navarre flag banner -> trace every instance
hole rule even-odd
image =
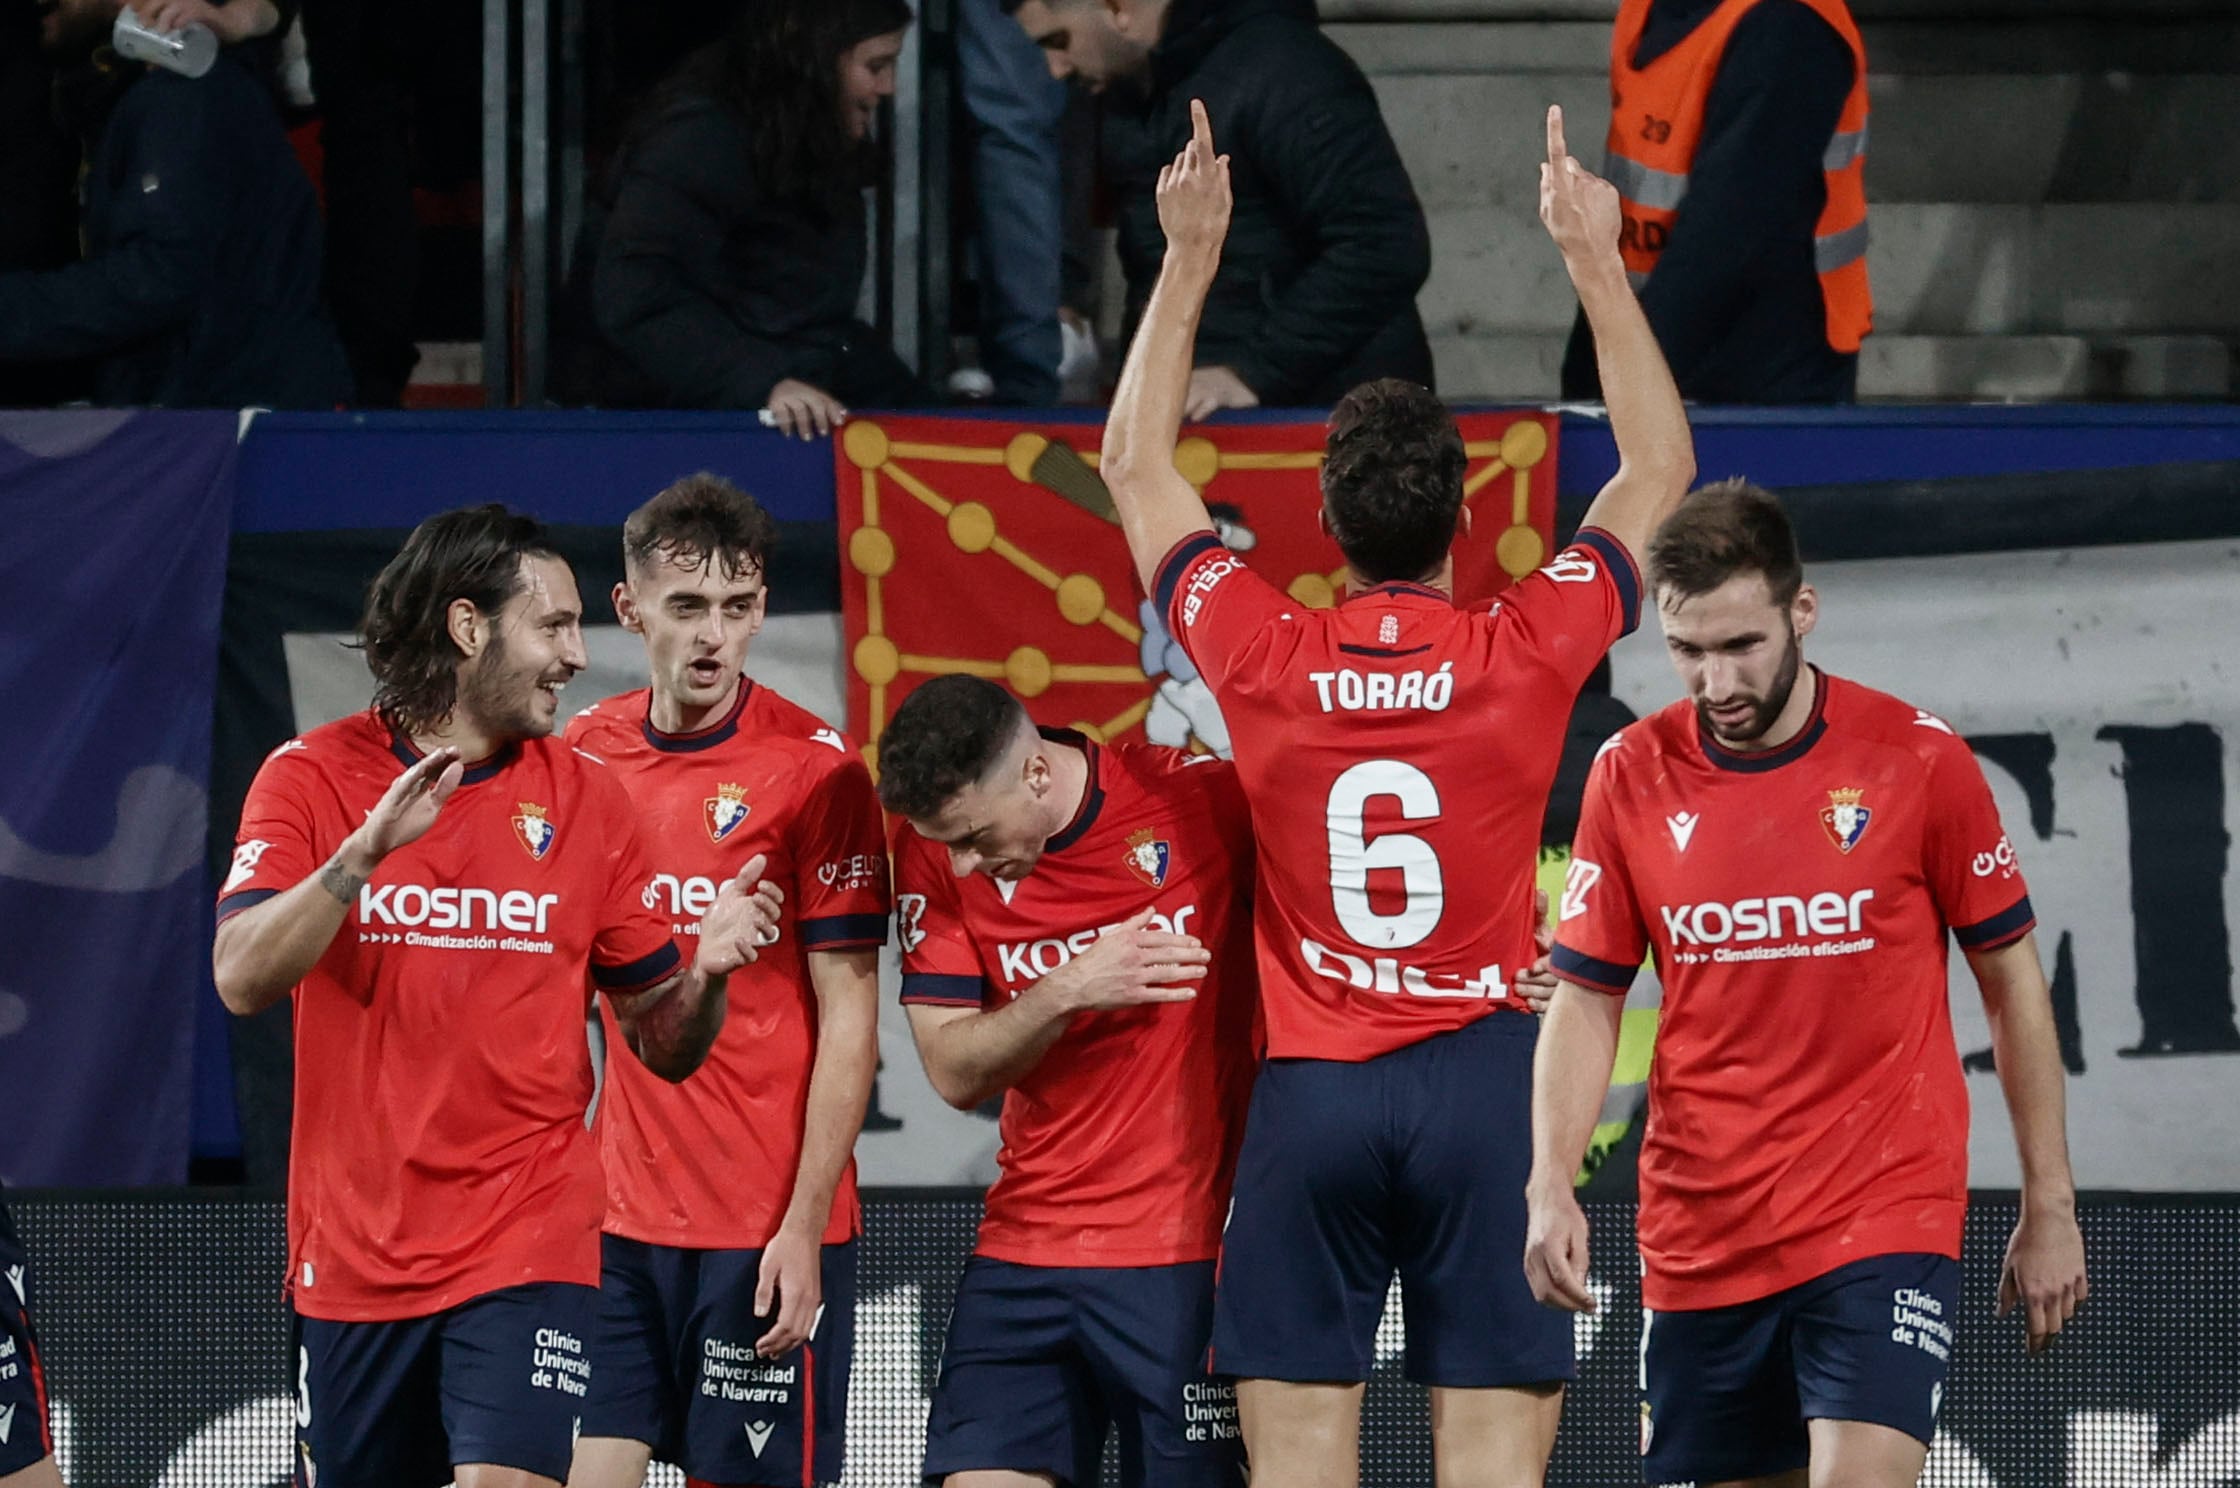
[[[1227,754],[1228,736],[1209,692],[1140,589],[1098,462],[1102,425],[912,416],[854,418],[835,442],[850,729],[872,752],[888,717],[914,687],[931,676],[962,671],[996,680],[1020,697],[1038,723],[1076,728],[1093,739],[1147,738],[1155,743]],[[1343,596],[1344,560],[1317,523],[1323,423],[1267,422],[1192,428],[1177,445],[1175,468],[1203,494],[1222,540],[1304,606],[1328,606]],[[1457,595],[1464,602],[1486,598],[1539,567],[1553,551],[1557,419],[1539,412],[1478,412],[1458,416],[1467,458],[1464,488],[1472,523],[1455,547]]]

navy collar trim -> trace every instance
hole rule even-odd
[[[1095,825],[1106,798],[1100,777],[1100,747],[1075,729],[1042,728],[1038,731],[1044,739],[1079,749],[1085,757],[1087,772],[1083,798],[1074,816],[1064,828],[1045,841],[1045,853],[1060,852],[1078,842]]]
[[[464,771],[460,782],[461,786],[477,784],[494,777],[516,760],[522,751],[519,741],[509,741],[492,755]],[[426,757],[406,736],[384,720],[385,726],[389,726],[392,754],[408,769]]]
[[[1826,711],[1830,679],[1814,665],[1811,669],[1815,687],[1813,708],[1804,726],[1792,740],[1776,749],[1764,751],[1736,751],[1718,743],[1698,719],[1698,742],[1707,760],[1715,767],[1735,773],[1764,773],[1790,763],[1808,753],[1827,731]]]
[[[1386,581],[1345,597],[1342,604],[1351,604],[1369,600],[1376,597],[1407,597],[1426,598],[1451,607],[1457,605],[1454,596],[1431,586],[1410,581]]]
[[[739,721],[755,688],[752,679],[742,676],[733,705],[717,722],[690,733],[667,733],[656,728],[651,721],[652,696],[649,692],[646,714],[641,725],[644,739],[654,749],[671,753],[688,753],[702,751],[726,742],[737,734]]]

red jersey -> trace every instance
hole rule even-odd
[[[1160,565],[1157,603],[1217,698],[1255,824],[1260,876],[1254,918],[1270,1056],[1363,1061],[1506,1010],[1525,1011],[1509,994],[1508,977],[1535,959],[1532,904],[1540,828],[1575,696],[1610,644],[1637,622],[1639,581],[1630,555],[1604,532],[1588,529],[1554,561],[1489,604],[1460,609],[1441,591],[1409,583],[1383,583],[1330,609],[1309,608],[1274,588],[1208,532],[1183,540]]]
[[[1664,991],[1640,1169],[1638,1224],[1646,1305],[1656,1309],[1705,1309],[1764,1297],[1868,1256],[1919,1251],[1958,1258],[1966,1196],[1968,1101],[1948,1008],[1947,929],[1968,949],[1992,949],[2016,941],[2034,925],[2028,894],[1983,776],[1969,748],[1942,720],[1865,686],[1819,674],[1813,715],[1795,741],[1765,753],[1731,753],[1701,732],[1691,703],[1680,701],[1616,735],[1592,769],[1561,909],[1554,966],[1568,981],[1622,995],[1647,950],[1654,951]]]
[[[612,772],[555,738],[516,743],[467,772],[429,831],[381,862],[323,955],[294,991],[296,1083],[289,1190],[290,1280],[299,1313],[345,1322],[422,1317],[499,1288],[544,1281],[598,1284],[599,1167],[584,1118],[594,1086],[584,1025],[588,982],[619,994],[662,983],[683,964],[667,918],[646,901],[649,873],[627,794]],[[220,893],[220,919],[283,892],[319,870],[419,753],[370,710],[323,726],[278,747],[263,763],[244,804],[232,870]]]
[[[1021,1264],[1057,1267],[1139,1267],[1209,1260],[1217,1255],[1256,1056],[1252,953],[1248,936],[1251,844],[1247,813],[1230,765],[1146,745],[1100,748],[1077,735],[1053,733],[1087,753],[1090,777],[1081,809],[1023,880],[1005,884],[978,873],[959,880],[944,848],[901,823],[894,850],[905,1004],[994,1008],[1090,947],[1101,931],[1153,908],[1155,926],[1198,937],[1214,956],[1193,1001],[1079,1013],[1031,1072],[1003,1096],[998,1179],[988,1194],[976,1253]]]
[[[718,722],[694,734],[664,735],[651,725],[645,688],[598,704],[570,723],[568,740],[610,764],[635,802],[653,871],[651,895],[688,952],[720,886],[757,853],[768,855],[766,875],[786,892],[779,940],[729,979],[727,1021],[704,1065],[681,1085],[665,1081],[625,1054],[609,1059],[597,1126],[606,1175],[608,1232],[648,1243],[703,1249],[759,1249],[770,1240],[789,1205],[801,1158],[808,1088],[816,1050],[818,1008],[807,953],[880,947],[886,939],[890,901],[882,817],[867,768],[846,737],[767,688],[743,680],[736,702]],[[838,1244],[861,1232],[853,1162],[836,1189],[824,1241]],[[604,1009],[611,1051],[623,1050],[612,1009]]]

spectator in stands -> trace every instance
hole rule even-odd
[[[1433,362],[1413,298],[1430,272],[1429,240],[1423,214],[1367,81],[1352,60],[1318,30],[1311,0],[1007,0],[1023,28],[1044,47],[1052,69],[1107,97],[1104,165],[1117,199],[1120,259],[1127,282],[1130,333],[1156,279],[1165,248],[1153,196],[1159,173],[1190,136],[1189,100],[1205,100],[1215,136],[1231,154],[1235,206],[1220,271],[1205,309],[1185,412],[1193,420],[1223,409],[1286,404],[1328,405],[1359,382],[1392,375],[1430,386]]]
[[[1625,197],[1624,257],[1684,398],[1731,403],[1840,403],[1855,399],[1857,352],[1873,318],[1866,263],[1867,223],[1863,179],[1868,109],[1864,44],[1843,0],[1623,0],[1613,36],[1612,93],[1616,103],[1603,171]],[[1599,398],[1592,346],[1582,316],[1575,324],[1561,379],[1565,398]]]
[[[805,438],[831,432],[854,402],[894,405],[926,401],[916,379],[883,339],[855,315],[867,262],[865,187],[873,181],[879,158],[871,135],[879,103],[893,92],[893,68],[913,13],[904,0],[759,0],[741,6],[725,40],[694,55],[656,95],[622,147],[610,187],[588,214],[577,274],[574,350],[562,382],[568,393],[612,405],[767,409],[778,428]]]
[[[119,61],[104,46],[121,0],[59,0],[45,18],[43,39],[59,68],[78,74],[89,143],[83,190],[84,259],[56,269],[0,273],[0,361],[30,363],[94,359],[96,400],[113,405],[331,407],[348,398],[347,371],[319,298],[320,223],[316,198],[289,147],[265,85],[234,57],[223,54],[200,80]]]
[[[997,0],[960,0],[956,17],[960,90],[972,123],[972,181],[977,241],[979,354],[995,402],[1020,407],[1057,402],[1062,343],[1060,311],[1064,202],[1060,173],[1060,137],[1068,91],[1042,66],[1038,52],[1005,17]]]

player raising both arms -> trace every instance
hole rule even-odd
[[[1254,1480],[1295,1488],[1356,1484],[1360,1402],[1392,1273],[1404,1280],[1407,1375],[1432,1387],[1434,1449],[1443,1488],[1541,1482],[1573,1361],[1570,1321],[1536,1304],[1515,1263],[1524,1243],[1531,1053],[1538,1024],[1513,984],[1535,956],[1531,913],[1539,828],[1575,694],[1610,644],[1636,621],[1639,585],[1632,554],[1693,479],[1692,445],[1679,397],[1624,274],[1617,193],[1569,159],[1552,109],[1540,208],[1593,326],[1621,462],[1572,545],[1489,607],[1455,605],[1450,545],[1468,531],[1463,446],[1452,417],[1425,389],[1389,380],[1355,389],[1334,410],[1321,477],[1321,519],[1348,561],[1347,598],[1333,610],[1307,609],[1219,545],[1200,496],[1172,467],[1196,323],[1220,254],[1230,204],[1226,169],[1194,104],[1194,138],[1158,186],[1167,257],[1111,409],[1101,464],[1142,578],[1220,704],[1258,836],[1257,944],[1270,1058],[1256,1085],[1223,1252],[1212,1363],[1237,1377]]]
[[[1077,733],[1036,730],[1020,703],[988,681],[957,674],[928,681],[904,700],[880,741],[881,799],[903,818],[894,843],[905,1004],[931,1084],[961,1110],[1002,1095],[1000,1170],[951,1315],[932,1406],[923,1478],[950,1488],[1090,1488],[1108,1429],[1117,1437],[1126,1488],[1235,1488],[1242,1456],[1230,1390],[1205,1373],[1216,1255],[1254,1059],[1254,977],[1247,930],[1252,837],[1232,766],[1152,746],[1099,746]]]
[[[1769,494],[1732,481],[1694,493],[1654,537],[1647,563],[1666,642],[1689,696],[1618,733],[1591,771],[1562,908],[1554,968],[1567,981],[1548,1017],[1536,1068],[1529,1277],[1545,1301],[1585,1309],[1586,1223],[1571,1186],[1610,1072],[1624,994],[1648,950],[1664,984],[1637,1215],[1643,1270],[1646,1481],[1903,1488],[1925,1464],[1955,1333],[1970,1109],[1948,1007],[1947,932],[1961,944],[1983,997],[2022,1165],[2023,1216],[2009,1246],[2001,1295],[2026,1304],[2030,1348],[2048,1344],[2087,1293],[2065,1138],[2063,1072],[2025,884],[1969,746],[1937,716],[1800,662],[1817,614],[1785,513]]]
[[[28,1263],[5,1204],[4,1194],[0,1194],[0,1283],[0,1356],[0,1451],[0,1488],[61,1488],[62,1481],[53,1456],[53,1443],[47,1403],[47,1383],[28,1307]]]
[[[624,525],[625,578],[613,595],[622,624],[645,640],[652,686],[596,705],[570,724],[568,740],[607,762],[628,788],[646,836],[658,906],[688,938],[698,909],[751,859],[785,892],[777,941],[729,982],[729,1016],[702,1069],[684,1085],[666,1084],[629,1060],[612,1060],[597,1121],[608,1191],[599,1318],[571,1488],[638,1488],[655,1453],[699,1482],[791,1488],[840,1480],[855,1301],[855,1240],[861,1228],[852,1157],[877,1062],[877,952],[887,937],[889,893],[882,819],[867,768],[846,738],[741,671],[764,615],[775,523],[748,495],[705,473],[680,481],[641,507]]]
[[[294,1313],[300,1481],[326,1488],[456,1484],[461,1488],[526,1488],[563,1479],[592,1363],[586,1352],[599,1278],[600,1168],[584,1118],[593,1087],[584,1023],[587,982],[614,1004],[623,1043],[663,1078],[683,1079],[699,1065],[725,1018],[724,978],[751,961],[779,906],[755,859],[708,897],[693,956],[680,954],[669,915],[654,908],[650,870],[625,788],[604,765],[553,738],[560,686],[585,665],[575,578],[534,521],[491,504],[427,519],[372,584],[360,633],[377,688],[373,706],[280,745],[263,764],[245,802],[232,871],[220,893],[215,985],[230,1010],[250,1014],[294,992],[297,1079],[289,1188],[289,1284]]]

